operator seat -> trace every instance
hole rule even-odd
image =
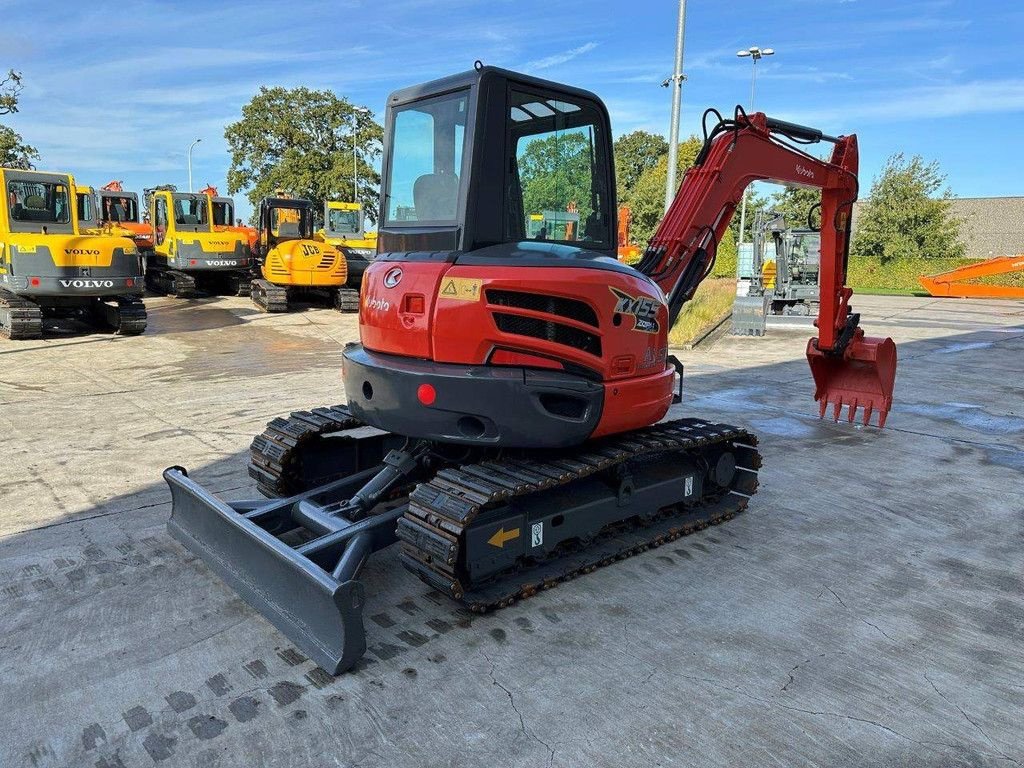
[[[437,173],[425,174],[417,178],[413,186],[413,199],[417,221],[448,220],[456,218],[458,198],[459,180],[455,173]]]

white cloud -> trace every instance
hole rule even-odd
[[[562,64],[590,51],[595,49],[598,45],[596,42],[587,42],[581,46],[556,54],[532,61],[525,64],[525,68],[529,70],[545,69]]]

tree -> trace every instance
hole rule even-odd
[[[24,143],[21,135],[9,127],[0,125],[0,166],[24,169],[33,169],[33,160],[39,160],[38,151],[33,147]],[[21,73],[12,70],[8,71],[7,75],[0,83],[0,115],[12,114],[18,112],[18,103],[20,94],[23,89]]]
[[[664,214],[664,205],[668,166],[667,151],[653,166],[645,170],[636,182],[629,201],[632,215],[630,238],[634,243],[644,245],[654,233]],[[677,162],[677,180],[681,183],[685,170],[692,166],[702,145],[702,141],[695,136],[691,136],[679,145]]]
[[[928,163],[916,155],[908,159],[900,152],[888,159],[881,173],[873,182],[869,197],[861,211],[851,250],[852,256],[880,258],[883,263],[896,259],[962,257],[966,249],[960,239],[961,221],[951,214],[951,195],[948,189],[942,189],[946,178],[935,161]]]
[[[787,187],[772,195],[767,206],[768,210],[783,214],[787,226],[793,228],[807,228],[810,213],[812,228],[820,228],[820,208],[821,196],[820,190],[815,188],[793,187]]]
[[[581,222],[585,222],[593,210],[591,203],[591,171],[588,139],[582,133],[568,132],[535,139],[527,144],[518,162],[523,191],[523,203],[526,214],[541,213],[546,210],[565,211],[570,203],[576,203]]]
[[[276,189],[284,189],[291,195],[312,200],[315,210],[321,211],[326,200],[335,199],[362,202],[370,219],[375,222],[379,196],[380,177],[371,162],[380,155],[383,132],[380,125],[348,100],[329,91],[304,88],[263,87],[242,110],[242,119],[226,127],[225,133],[232,159],[227,178],[229,195],[244,191],[255,209],[263,197],[273,195]],[[354,189],[353,157],[354,147],[358,153],[359,189]]]
[[[643,173],[656,165],[660,159],[668,154],[668,143],[663,136],[638,130],[620,137],[614,143],[614,149],[617,195],[620,204],[628,204],[633,190]]]

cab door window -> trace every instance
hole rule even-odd
[[[166,200],[162,197],[155,199],[154,225],[156,240],[158,245],[163,243],[166,237],[168,220]]]

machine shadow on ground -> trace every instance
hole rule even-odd
[[[1024,760],[1024,741],[1016,714],[1024,704],[1024,656],[1018,643],[1024,622],[1024,520],[1019,491],[1024,473],[1024,427],[1019,389],[1007,385],[1003,359],[1024,354],[1024,327],[901,343],[894,409],[885,431],[817,420],[805,360],[688,376],[685,402],[671,413],[734,422],[761,435],[762,489],[739,518],[620,563],[494,614],[472,615],[401,569],[393,550],[374,555],[364,572],[368,653],[353,673],[334,679],[306,658],[166,533],[170,497],[162,481],[0,541],[0,613],[3,617],[0,765],[127,767],[149,765],[313,765],[321,752],[346,765],[482,764],[456,756],[465,749],[515,765],[589,764],[641,765],[681,754],[719,764],[754,754],[806,765],[988,764]],[[245,450],[194,468],[185,456],[161,456],[225,498],[254,498]],[[158,309],[158,323],[179,312],[176,306]],[[465,739],[494,733],[495,746]],[[582,714],[560,717],[571,701]]]

